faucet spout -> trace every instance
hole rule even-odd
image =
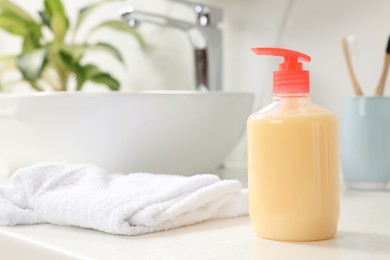
[[[160,15],[145,12],[135,11],[132,7],[128,7],[122,11],[122,19],[126,22],[128,26],[134,28],[143,23],[151,23],[159,26],[176,28],[186,33],[194,50],[195,66],[196,89],[200,90],[204,89],[211,90],[221,90],[222,72],[222,33],[216,26],[203,26],[175,19]]]
[[[147,12],[136,11],[131,7],[127,7],[127,8],[123,10],[122,17],[128,24],[130,27],[134,27],[138,25],[138,23],[143,22],[155,24],[161,26],[165,26],[174,27],[182,30],[185,31],[189,30],[192,26],[190,23],[170,18],[161,15],[149,13]]]

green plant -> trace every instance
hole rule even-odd
[[[23,42],[21,53],[14,56],[0,57],[0,63],[2,63],[2,70],[9,70],[16,69],[21,72],[22,80],[28,82],[36,91],[44,91],[43,85],[50,85],[54,90],[61,91],[67,90],[69,77],[75,77],[77,84],[76,89],[81,91],[86,81],[103,84],[112,90],[118,90],[120,86],[118,81],[108,73],[100,70],[95,64],[83,64],[83,58],[87,52],[97,50],[109,53],[120,62],[124,62],[122,55],[116,48],[109,44],[102,42],[92,43],[88,42],[89,36],[102,28],[107,28],[132,34],[142,47],[144,44],[139,34],[134,30],[130,28],[121,20],[107,20],[90,29],[83,41],[79,42],[75,40],[83,24],[99,5],[114,1],[103,0],[80,9],[75,25],[71,28],[68,18],[61,0],[44,0],[44,9],[39,14],[39,18],[35,19],[28,13],[8,0],[0,0],[0,27],[9,33],[21,37]]]

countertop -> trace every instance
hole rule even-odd
[[[305,242],[297,243],[272,241],[256,237],[252,231],[248,217],[211,221],[163,232],[134,237],[111,235],[101,232],[72,227],[66,227],[50,225],[44,225],[9,227],[0,227],[0,251],[1,259],[214,259],[293,259],[354,259],[390,259],[390,192],[372,192],[347,190],[342,183],[341,194],[341,211],[338,234],[334,239],[316,242]],[[236,169],[224,172],[223,178],[236,178],[246,183],[246,175]]]

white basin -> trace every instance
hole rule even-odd
[[[20,95],[16,94],[0,94],[0,169],[11,172],[17,168],[41,161],[54,161],[76,163],[91,163],[101,166],[110,172],[147,172],[181,174],[189,174],[210,171],[222,163],[241,137],[245,128],[247,118],[251,112],[253,104],[253,95],[249,93],[197,92],[193,91],[183,92],[165,92],[109,93],[51,93]]]

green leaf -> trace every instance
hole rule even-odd
[[[32,23],[36,23],[32,16],[31,16],[26,12],[22,9],[8,0],[0,0],[0,10],[2,13],[7,12],[12,14],[20,21],[28,22]]]
[[[96,65],[90,64],[88,64],[83,67],[84,74],[86,79],[89,79],[98,74],[102,72],[100,70]]]
[[[51,20],[51,28],[53,32],[55,41],[59,42],[63,42],[64,39],[66,35],[68,28],[64,23],[64,21],[60,15],[56,13],[54,13]]]
[[[36,90],[36,91],[40,91],[40,92],[44,91],[38,84],[36,81],[29,81],[30,84],[32,88]]]
[[[105,85],[112,90],[116,91],[120,89],[120,85],[118,81],[109,74],[110,73],[103,72],[96,66],[92,64],[81,65],[79,60],[74,59],[71,53],[68,52],[61,49],[60,54],[61,58],[68,69],[76,74],[77,88],[78,91],[82,90],[83,85],[86,81],[90,81],[101,84]]]
[[[109,88],[114,91],[116,91],[120,89],[120,83],[113,77],[108,73],[106,72],[101,71],[98,67],[92,64],[88,64],[83,67],[85,78],[85,79],[93,82],[106,85]]]
[[[79,64],[79,60],[74,59],[74,58],[71,53],[68,52],[64,50],[59,51],[59,56],[61,59],[66,68],[68,69],[76,75],[77,86],[77,90],[81,90],[82,87],[86,80],[85,77],[83,67]]]
[[[18,68],[22,74],[24,78],[25,79],[31,83],[32,82],[37,81],[40,77],[46,62],[47,49],[46,48],[42,48],[36,50],[25,53],[22,54],[18,56],[16,60],[16,64]]]
[[[62,60],[66,66],[66,67],[72,71],[77,71],[78,68],[75,65],[75,61],[74,63],[73,58],[71,54],[63,50],[62,49],[59,53],[60,56]]]
[[[124,21],[120,20],[107,20],[109,21],[105,21],[94,27],[87,33],[87,39],[93,33],[103,28],[108,28],[116,30],[122,32],[128,33],[134,37],[143,49],[145,46],[145,44],[141,35],[134,29],[129,27]]]
[[[103,0],[96,3],[91,4],[79,10],[77,19],[76,24],[74,29],[74,33],[76,34],[78,30],[89,15],[90,16],[93,12],[93,11],[102,5],[108,3],[108,2],[121,1],[125,1],[123,0]]]
[[[7,0],[0,0],[0,27],[9,32],[13,34],[25,37],[29,37],[33,40],[33,44],[36,48],[40,46],[39,42],[41,38],[41,25],[37,22],[26,12],[22,9],[16,5]]]
[[[60,42],[62,42],[69,28],[69,21],[66,15],[64,7],[61,1],[62,0],[45,0],[44,5],[44,10],[41,16],[44,20],[45,22],[50,24],[49,28],[51,29],[54,35],[55,41]]]
[[[39,15],[43,24],[50,28],[51,26],[50,22],[50,18],[49,18],[47,13],[45,12],[39,11],[41,12],[38,12]]]
[[[108,73],[100,73],[98,74],[97,74],[91,78],[89,80],[93,82],[103,84],[107,86],[109,88],[114,91],[118,91],[120,88],[120,83]]]
[[[4,29],[6,31],[12,34],[22,36],[26,35],[29,31],[28,27],[25,26],[25,23],[21,22],[17,19],[19,18],[15,16],[11,13],[9,12],[3,12],[0,16],[0,27]]]
[[[108,43],[98,42],[99,43],[89,44],[72,44],[63,46],[63,49],[67,52],[72,56],[74,60],[79,60],[83,57],[86,52],[91,51],[103,51],[109,54],[113,55],[113,57],[117,59],[119,62],[124,63],[124,60],[122,55],[116,48],[109,44]]]
[[[76,90],[79,91],[81,91],[84,84],[87,80],[91,78],[95,75],[99,73],[100,73],[100,71],[98,67],[92,64],[88,64],[84,66],[81,66],[78,62],[78,73],[82,74],[81,75],[77,75],[77,86]]]
[[[106,1],[100,1],[102,2],[95,3],[87,6],[79,10],[77,19],[76,24],[74,29],[74,33],[77,33],[78,29],[79,29],[83,22],[93,11],[95,9]]]
[[[87,45],[79,44],[67,44],[61,46],[61,52],[65,52],[73,61],[79,61],[83,56],[85,52],[86,46]]]
[[[32,51],[36,49],[35,44],[32,38],[26,36],[23,42],[22,50],[23,52],[24,53]]]
[[[29,52],[36,49],[43,47],[40,43],[40,38],[37,38],[37,34],[32,31],[31,31],[26,35],[24,37],[22,51],[23,49],[23,53]]]
[[[85,80],[86,80],[105,85],[110,89],[114,91],[116,91],[120,89],[120,83],[113,77],[108,73],[107,72],[103,72],[96,66],[92,64],[88,64],[84,66],[83,65],[82,69],[84,76]],[[79,91],[82,88],[78,88]]]
[[[76,74],[76,76],[80,76],[81,78],[85,78],[84,77],[81,65],[79,64],[79,60],[75,59],[72,55],[72,54],[67,51],[63,50],[60,50],[59,55],[63,63],[66,67],[68,69]]]
[[[114,56],[119,62],[124,63],[124,60],[121,53],[114,47],[107,43],[99,42],[94,44],[88,45],[86,45],[85,51],[104,51]]]

